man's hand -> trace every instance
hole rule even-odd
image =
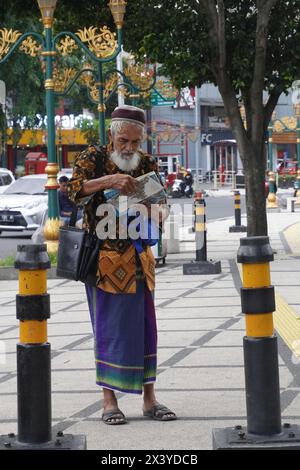
[[[102,190],[109,189],[115,189],[119,190],[122,195],[128,195],[136,190],[137,182],[132,176],[124,174],[115,174],[113,175],[106,175],[99,178],[87,181],[84,182],[79,197],[85,197]]]
[[[133,192],[135,191],[137,184],[136,180],[131,176],[130,175],[120,174],[110,175],[110,188],[116,189],[120,191],[122,195],[128,195]]]

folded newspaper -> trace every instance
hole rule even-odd
[[[158,204],[166,202],[166,193],[156,173],[154,171],[135,178],[138,183],[137,186],[136,191],[126,196],[120,194],[119,190],[111,189],[105,190],[104,194],[106,201],[112,204],[120,213],[136,204],[144,204],[148,205],[153,204]]]

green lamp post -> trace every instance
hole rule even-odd
[[[75,34],[70,32],[62,32],[53,37],[53,29],[54,16],[57,0],[38,0],[44,27],[44,35],[34,32],[22,33],[4,28],[0,30],[0,65],[10,58],[13,53],[20,47],[20,50],[34,57],[41,56],[45,63],[45,84],[48,142],[48,163],[46,169],[48,180],[45,187],[48,191],[48,219],[44,230],[48,251],[57,251],[58,232],[60,224],[57,191],[58,187],[57,176],[59,170],[55,149],[54,89],[53,66],[55,56],[59,53],[69,52],[80,47],[98,66],[98,76],[99,102],[98,109],[100,125],[100,142],[105,143],[105,113],[103,75],[103,63],[114,60],[121,50],[123,21],[127,4],[125,0],[109,0],[109,6],[117,28],[117,38],[105,25],[98,34],[97,28],[85,28]]]

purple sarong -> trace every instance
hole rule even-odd
[[[94,334],[96,370],[96,383],[105,388],[130,393],[141,394],[143,390],[143,384],[156,382],[157,354],[157,333],[154,303],[151,293],[143,280],[137,280],[137,290],[135,294],[113,294],[105,292],[98,288],[86,286],[87,297]]]

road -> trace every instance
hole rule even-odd
[[[206,214],[207,220],[213,220],[232,216],[234,212],[234,204],[232,196],[227,196],[223,197],[205,197],[206,205]],[[19,245],[31,243],[30,236],[25,237],[21,234],[15,234],[11,232],[5,232],[0,235],[0,259],[3,259],[9,256],[14,256],[16,253],[18,244]],[[187,204],[192,206],[193,202],[193,199],[170,199],[169,204],[181,204],[179,205]],[[187,218],[185,225],[192,226],[192,216]],[[244,197],[241,198],[242,212],[243,214],[245,211]],[[189,212],[192,214],[192,208]]]
[[[206,207],[206,220],[214,220],[222,218],[226,218],[234,215],[234,201],[233,196],[226,196],[222,197],[205,197]],[[186,204],[193,205],[193,199],[170,199],[169,202],[171,204],[179,204],[181,205]],[[245,197],[241,195],[241,206],[242,214],[245,213]]]

